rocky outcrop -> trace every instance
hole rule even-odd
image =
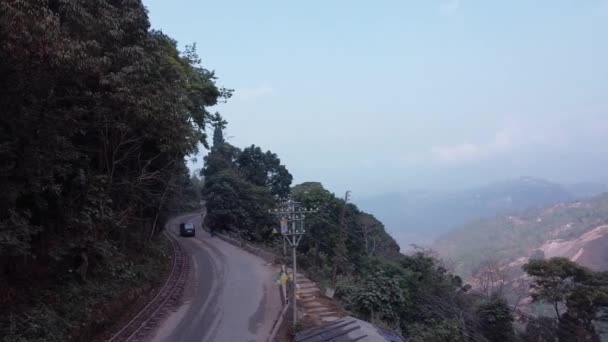
[[[565,257],[591,269],[597,271],[604,271],[608,270],[608,225],[601,225],[581,235],[577,238],[568,240],[562,239],[550,240],[539,246],[538,250],[542,251],[545,258],[558,257]]]

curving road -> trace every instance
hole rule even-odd
[[[192,256],[191,273],[180,306],[161,322],[151,341],[202,342],[234,342],[267,341],[274,320],[278,317],[281,306],[280,295],[274,280],[278,270],[261,259],[218,238],[213,238],[201,229],[201,214],[192,214],[173,219],[169,226],[170,232],[175,235]],[[187,238],[179,237],[177,225],[181,222],[193,222],[197,228],[196,237]]]

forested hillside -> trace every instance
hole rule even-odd
[[[195,152],[199,143],[206,145],[205,127],[211,118],[206,108],[230,96],[230,92],[217,86],[214,74],[201,66],[193,46],[179,52],[176,42],[162,32],[151,30],[146,11],[140,0],[82,1],[9,0],[0,2],[0,173],[0,332],[4,341],[54,341],[87,340],[121,311],[106,307],[128,290],[147,286],[161,278],[168,258],[166,243],[156,238],[171,211],[183,210],[182,195],[191,185],[184,157]]]

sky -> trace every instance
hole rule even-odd
[[[241,148],[254,144],[277,153],[294,177],[294,182],[319,181],[336,193],[352,190],[355,198],[415,188],[456,189],[519,176],[533,176],[561,182],[607,181],[608,153],[608,0],[500,0],[302,1],[263,1],[144,0],[152,25],[179,41],[180,46],[195,43],[204,67],[216,72],[218,84],[235,90],[233,98],[216,108],[227,120],[229,142]],[[191,168],[201,167],[201,154]]]

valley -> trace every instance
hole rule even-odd
[[[608,193],[595,197],[578,201],[564,202],[540,209],[532,209],[517,215],[500,215],[493,218],[481,219],[467,224],[448,233],[437,239],[433,246],[442,256],[453,261],[457,272],[466,276],[470,275],[479,264],[489,258],[496,259],[507,265],[521,258],[548,258],[560,256],[567,257],[595,270],[606,270],[608,263],[603,247],[607,246],[606,241],[608,218]]]
[[[597,183],[580,183],[562,184],[532,177],[521,177],[513,179],[495,182],[481,186],[452,191],[428,190],[412,190],[399,193],[390,193],[361,198],[357,201],[361,208],[374,214],[396,238],[403,250],[408,249],[411,243],[430,247],[434,240],[472,221],[484,218],[492,218],[498,215],[519,214],[531,209],[544,207],[597,195],[608,190],[605,184]]]

